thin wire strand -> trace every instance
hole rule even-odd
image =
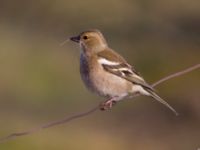
[[[193,66],[181,71],[175,73],[167,76],[152,84],[152,87],[154,87],[170,79],[183,75],[199,68],[200,68],[200,64],[197,64]]]
[[[54,127],[60,125],[65,124],[73,120],[81,118],[89,115],[90,114],[94,113],[95,111],[99,110],[99,105],[96,106],[86,111],[81,112],[70,116],[68,116],[63,119],[51,122],[43,125],[36,128],[31,129],[26,131],[20,132],[12,133],[7,136],[0,138],[0,143],[2,143],[18,137],[19,137],[32,134],[48,128]],[[200,68],[200,64],[196,64],[198,65],[195,65],[183,70],[167,76],[159,80],[152,84],[152,87],[154,87],[170,79],[183,75],[199,68]]]
[[[2,143],[9,140],[13,139],[20,136],[23,136],[35,133],[35,132],[39,132],[41,130],[56,126],[63,124],[64,124],[75,119],[77,119],[88,115],[93,113],[98,110],[99,106],[100,105],[96,106],[86,111],[81,112],[70,116],[68,116],[63,119],[51,122],[43,125],[36,128],[31,129],[23,132],[19,132],[13,133],[5,137],[1,138],[0,139],[0,143]]]

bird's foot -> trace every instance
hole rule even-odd
[[[100,107],[100,111],[101,109],[102,111],[111,109],[116,103],[116,101],[112,99],[110,99],[108,100],[99,104],[101,105],[98,107]]]

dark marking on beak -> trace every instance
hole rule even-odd
[[[71,37],[70,40],[75,42],[79,43],[80,39],[80,36],[74,36],[76,37]]]

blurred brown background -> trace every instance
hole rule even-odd
[[[71,35],[75,35],[86,29],[97,28],[103,32],[110,46],[123,55],[132,64],[136,67],[148,82],[152,83],[165,76],[198,63],[200,59],[200,1],[196,0],[114,0],[87,1],[69,0],[14,0],[0,0],[0,119],[0,137],[13,132],[25,130],[53,120],[56,120],[74,112],[83,111],[99,103],[103,99],[90,93],[84,86],[79,75],[79,47],[71,42],[60,48],[59,44]],[[174,116],[167,108],[148,97],[138,97],[134,99],[121,102],[109,112],[97,112],[84,118],[70,122],[64,126],[60,126],[0,144],[0,150],[41,150],[45,149],[52,150],[86,150],[90,149],[95,150],[107,149],[112,150],[127,150],[131,149],[150,150],[197,150],[200,146],[200,71],[196,70],[183,76],[168,81],[156,87],[160,95],[180,113],[179,117]]]

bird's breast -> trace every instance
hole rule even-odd
[[[117,97],[122,95],[126,95],[131,84],[124,79],[119,77],[104,70],[103,68],[97,61],[88,59],[83,55],[81,55],[80,62],[80,71],[82,79],[87,87],[87,88],[96,93],[102,96],[106,96],[110,97],[115,96]],[[92,67],[91,65],[92,63]]]

